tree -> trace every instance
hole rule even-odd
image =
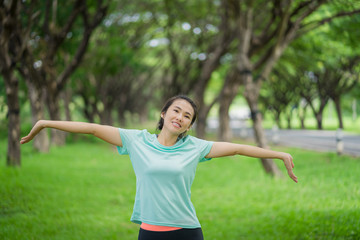
[[[23,29],[20,12],[24,5],[25,4],[18,0],[14,0],[10,1],[0,1],[0,19],[1,23],[0,28],[0,71],[5,82],[6,94],[8,109],[8,139],[7,162],[8,166],[21,166],[20,145],[20,106],[18,94],[19,88],[19,77],[16,71],[18,65],[24,54],[29,36],[29,32]],[[29,15],[29,19],[33,19],[34,15]],[[32,25],[32,21],[29,21],[28,25]]]
[[[162,94],[164,99],[177,94],[184,94],[193,95],[200,107],[199,112],[199,120],[196,126],[196,135],[199,137],[205,137],[206,118],[209,111],[218,98],[213,99],[211,103],[207,103],[204,99],[206,88],[211,78],[212,74],[220,65],[220,59],[227,51],[235,37],[231,28],[235,27],[231,19],[231,9],[229,5],[224,5],[224,0],[220,3],[215,2],[203,1],[182,2],[165,0],[160,10],[165,16],[158,13],[158,25],[164,29],[164,37],[167,41],[166,47],[164,53],[160,58],[168,60],[163,64],[162,83],[163,89]],[[181,9],[177,8],[181,4]]]
[[[20,150],[19,146],[20,130],[20,121],[19,117],[20,107],[17,93],[20,75],[26,80],[30,91],[29,95],[35,121],[44,115],[38,113],[42,111],[44,89],[48,90],[46,96],[51,119],[59,119],[58,110],[58,98],[69,77],[79,64],[86,49],[91,32],[100,23],[106,12],[106,6],[101,0],[94,4],[83,0],[74,1],[73,9],[67,14],[67,7],[58,7],[58,1],[48,1],[43,5],[36,1],[29,2],[12,0],[12,1],[0,1],[1,39],[1,72],[5,81],[9,110],[8,165],[20,165]],[[77,48],[73,56],[62,53],[60,46],[75,33],[73,27],[79,15],[83,21],[83,28],[76,28],[81,32],[78,36],[82,36],[78,42]],[[44,7],[45,11],[39,11],[40,7]]]
[[[236,66],[232,66],[232,69],[228,71],[222,88],[220,93],[219,100],[219,122],[218,139],[222,141],[230,141],[232,137],[232,130],[229,123],[230,122],[229,109],[231,104],[238,93],[240,88],[241,82],[237,73]]]
[[[319,29],[317,38],[326,39],[326,44],[322,48],[324,53],[320,54],[321,68],[320,72],[326,82],[325,89],[330,98],[334,101],[339,124],[339,128],[344,128],[342,117],[342,110],[341,102],[342,96],[351,91],[359,81],[359,74],[357,70],[360,60],[360,48],[358,47],[357,40],[360,36],[359,32],[357,29],[360,23],[360,15],[357,15],[351,18],[339,19],[331,22],[331,31],[327,29]]]
[[[341,103],[341,97],[346,93],[350,92],[355,86],[359,81],[359,73],[355,69],[358,65],[360,61],[360,56],[354,56],[356,57],[351,57],[347,59],[341,59],[336,66],[331,66],[327,64],[324,67],[324,73],[323,77],[324,77],[326,82],[327,82],[325,90],[331,99],[334,101],[338,119],[339,124],[339,128],[345,129],[342,118]]]
[[[304,71],[303,74],[299,76],[299,82],[302,82],[300,91],[300,95],[306,100],[312,110],[317,122],[317,128],[322,131],[323,127],[322,121],[323,119],[323,112],[329,100],[329,96],[326,91],[327,79],[323,76],[320,75],[313,72],[308,72]],[[316,96],[319,103],[317,108],[316,101],[313,100]]]
[[[39,100],[43,99],[43,91],[46,90],[46,103],[51,120],[60,120],[59,104],[60,96],[66,85],[71,75],[79,65],[86,51],[90,37],[95,28],[99,25],[105,16],[108,5],[104,1],[100,0],[95,3],[84,0],[76,0],[69,7],[68,3],[55,1],[48,1],[43,5],[44,11],[40,12],[34,8],[33,11],[38,13],[37,25],[33,28],[29,28],[28,31],[32,31],[31,45],[22,64],[27,71],[23,71],[24,76],[28,81],[29,89],[32,89],[34,95],[39,97],[30,98]],[[57,144],[63,144],[65,139],[65,134],[59,131],[54,130],[52,133],[52,143]],[[38,108],[32,110],[41,111],[44,109]],[[41,116],[41,113],[33,113],[37,116]],[[35,102],[31,105],[43,104]],[[35,6],[40,8],[40,5]]]
[[[335,99],[339,98],[353,87],[356,82],[353,68],[356,67],[359,49],[354,38],[358,35],[357,31],[354,31],[360,19],[359,14],[350,18],[335,19],[327,26],[321,27],[305,35],[293,42],[284,55],[280,65],[276,67],[276,72],[284,66],[285,63],[291,67],[287,73],[283,72],[287,75],[286,79],[290,79],[300,85],[293,88],[299,90],[305,99],[306,97],[308,103],[303,106],[310,106],[317,121],[318,128],[322,129],[322,112],[329,98]],[[342,127],[340,100],[336,100],[337,104],[339,123]],[[296,72],[296,74],[289,74],[289,72]],[[319,102],[319,106],[317,107],[315,102]],[[303,127],[303,118],[301,120]]]
[[[297,88],[297,83],[294,79],[294,77],[290,75],[288,69],[287,70],[284,65],[274,70],[273,73],[268,80],[263,84],[265,85],[260,93],[259,101],[265,106],[264,110],[268,109],[273,112],[275,121],[280,130],[282,127],[280,119],[282,114],[285,114],[287,119],[287,128],[291,130],[291,121],[292,113],[294,108],[300,101],[298,93],[295,89]]]
[[[339,17],[357,14],[360,12],[359,8],[353,9],[340,8],[341,6],[334,4],[326,8],[332,15],[326,15],[327,13],[321,12],[321,6],[327,7],[326,1],[240,1],[242,2],[228,0],[227,4],[231,5],[236,17],[237,26],[236,30],[238,46],[237,51],[237,71],[240,76],[240,80],[244,85],[244,95],[251,111],[254,132],[257,145],[261,147],[267,147],[266,140],[262,126],[262,116],[259,110],[258,102],[260,89],[263,83],[269,76],[273,68],[285,50],[292,41],[305,33]],[[261,159],[266,172],[276,175],[281,175],[281,173],[274,163],[268,159]],[[313,12],[317,12],[316,17],[312,18],[315,14]]]
[[[205,137],[206,120],[209,112],[212,107],[219,99],[217,96],[211,102],[207,104],[205,100],[205,91],[213,73],[221,64],[221,60],[223,56],[229,52],[236,37],[236,23],[237,17],[236,9],[233,8],[232,4],[227,1],[221,1],[218,7],[218,13],[220,20],[217,25],[218,33],[209,40],[210,41],[207,49],[206,54],[208,57],[202,64],[200,68],[200,72],[197,83],[194,88],[195,99],[201,107],[199,111],[199,115],[197,124],[196,128],[196,132],[197,136],[201,138]],[[229,78],[231,75],[229,73]]]
[[[117,116],[122,126],[125,127],[125,113],[130,113],[139,116],[140,120],[144,121],[147,117],[149,103],[150,98],[156,98],[155,94],[161,85],[159,80],[153,77],[156,72],[162,65],[158,61],[154,61],[158,50],[153,42],[155,42],[157,24],[154,15],[149,12],[155,10],[146,5],[139,8],[133,8],[135,3],[119,8],[115,7],[111,13],[104,20],[105,24],[98,28],[91,40],[89,51],[86,55],[82,65],[78,70],[72,82],[72,86],[76,89],[76,93],[81,96],[84,104],[84,113],[90,122],[93,122],[98,116],[102,124],[112,124],[114,118],[113,113],[115,109]]]

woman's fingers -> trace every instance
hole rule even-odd
[[[24,144],[32,140],[33,139],[28,136],[26,136],[24,137],[20,140],[21,145],[22,144]]]
[[[27,138],[25,137],[23,137],[20,141],[21,144],[27,143]]]
[[[295,176],[292,170],[288,172],[289,175],[291,179],[293,179],[297,184],[298,180],[296,176]]]
[[[292,156],[289,154],[288,153],[288,157],[284,159],[284,162],[285,166],[287,169],[289,177],[292,179],[293,179],[297,184],[298,180],[297,178],[293,172],[294,165]]]
[[[294,165],[292,157],[291,158],[290,162],[291,161],[292,168],[294,168]]]

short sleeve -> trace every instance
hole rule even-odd
[[[213,158],[206,158],[206,154],[207,155],[209,154],[212,147],[213,143],[212,141],[208,141],[200,139],[197,139],[197,144],[200,148],[200,162],[203,162],[211,160]]]
[[[140,131],[138,130],[126,129],[118,128],[123,147],[117,146],[118,153],[122,155],[128,155],[129,153],[129,148],[132,141],[133,143],[134,138]]]

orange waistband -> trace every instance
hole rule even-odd
[[[145,230],[152,231],[171,231],[181,229],[180,227],[175,227],[163,226],[153,225],[142,222],[140,227]]]

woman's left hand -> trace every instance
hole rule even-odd
[[[294,165],[292,156],[290,154],[286,153],[282,153],[282,157],[281,158],[283,161],[287,170],[288,174],[292,180],[293,179],[297,184],[298,180],[297,178],[293,172]]]

